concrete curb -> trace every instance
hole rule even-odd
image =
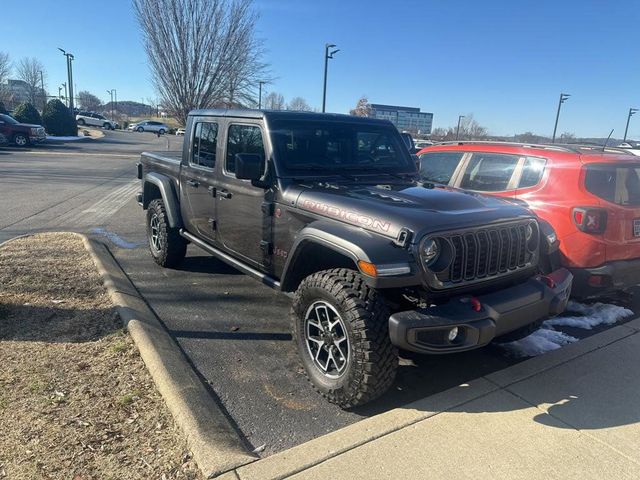
[[[236,469],[221,476],[217,480],[262,480],[266,479],[279,480],[305,471],[330,459],[434,416],[478,399],[498,390],[509,391],[509,387],[521,381],[529,378],[638,333],[640,329],[640,319],[635,319],[549,353],[530,359],[459,386],[363,420],[310,441]]]
[[[227,417],[203,384],[169,334],[126,276],[105,245],[81,235],[85,246],[104,280],[105,286],[118,312],[139,350],[142,358],[167,406],[186,438],[187,444],[201,470],[207,478],[214,477],[256,460],[257,456],[249,452]]]

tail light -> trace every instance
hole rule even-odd
[[[586,207],[577,207],[572,210],[573,221],[580,230],[586,233],[595,234],[603,233],[605,231],[607,222],[607,211],[603,209]]]

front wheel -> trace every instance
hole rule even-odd
[[[137,132],[142,132],[144,131],[143,127],[138,127],[137,130]]]
[[[14,144],[19,147],[24,147],[28,145],[29,141],[29,137],[25,134],[24,134],[19,133],[14,135],[13,140]]]
[[[78,119],[77,123],[79,124],[77,125],[84,126],[86,122],[85,121],[84,119],[80,118],[81,119]]]
[[[149,204],[147,212],[147,233],[149,244],[150,252],[155,262],[159,265],[165,267],[174,267],[181,263],[186,254],[187,242],[179,233],[177,228],[171,228],[168,221],[165,207],[162,200],[156,199]]]
[[[292,310],[293,336],[308,379],[319,393],[342,408],[349,408],[364,404],[382,395],[394,382],[398,361],[397,349],[391,344],[388,332],[389,311],[385,302],[375,290],[368,287],[359,273],[348,269],[333,269],[315,273],[304,279],[296,292]]]

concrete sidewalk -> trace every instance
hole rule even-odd
[[[229,472],[218,478],[239,480],[284,478],[307,479],[436,479],[440,478],[507,479],[639,479],[640,472],[640,318],[563,348],[411,404],[362,421],[299,446]]]

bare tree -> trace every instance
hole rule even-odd
[[[11,67],[11,63],[10,58],[8,53],[0,51],[0,84],[5,83],[10,73]]]
[[[283,95],[279,93],[275,92],[271,92],[263,99],[263,104],[265,109],[274,110],[281,110],[285,109],[285,100]]]
[[[43,104],[46,99],[46,93],[43,84],[43,79],[46,79],[46,72],[43,65],[38,59],[31,57],[24,57],[18,64],[16,69],[18,78],[26,83],[29,102],[34,105]]]
[[[11,63],[10,58],[8,53],[0,51],[0,101],[4,101],[8,100],[6,97],[8,93],[4,85],[8,78],[11,70]]]
[[[189,111],[196,108],[206,108],[226,103],[242,96],[252,89],[252,76],[259,74],[267,66],[258,62],[262,54],[261,42],[254,37],[257,17],[251,0],[133,0],[134,8],[143,34],[145,46],[153,74],[154,82],[163,103],[179,121],[184,122]]]
[[[78,105],[80,109],[91,111],[96,111],[102,106],[102,102],[99,98],[88,91],[82,91],[77,94]]]
[[[349,111],[350,115],[362,117],[370,117],[372,114],[372,108],[366,96],[362,96],[358,101],[356,107]]]
[[[291,99],[286,108],[287,110],[298,111],[310,111],[312,110],[304,98],[298,96]]]
[[[458,139],[462,140],[466,139],[480,140],[488,138],[488,132],[487,128],[482,126],[474,119],[473,114],[466,114],[464,119],[460,123],[460,128],[458,134],[458,125],[446,128],[440,127],[433,129],[431,135],[432,139],[440,141],[450,141]]]

